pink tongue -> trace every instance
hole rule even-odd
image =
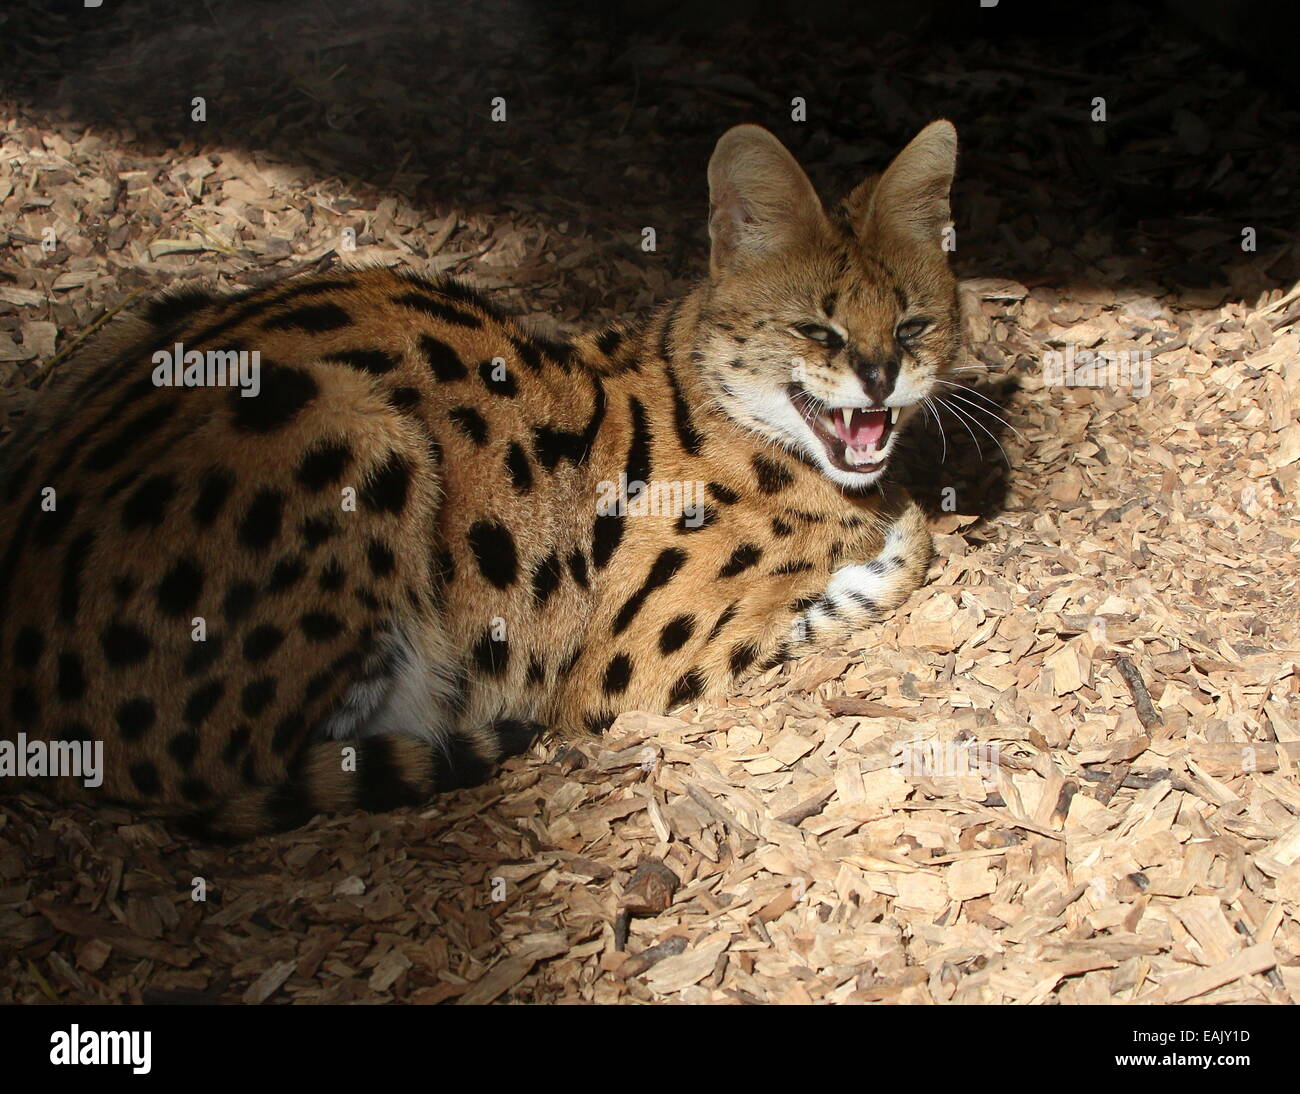
[[[851,410],[850,426],[846,430],[839,411],[834,414],[833,419],[836,431],[840,439],[847,445],[854,448],[875,447],[883,435],[886,427],[887,416],[885,411],[875,411]]]

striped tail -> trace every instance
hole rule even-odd
[[[249,788],[200,813],[186,814],[177,825],[184,833],[213,842],[234,842],[301,827],[317,814],[354,811],[385,812],[399,807],[424,805],[438,793],[484,783],[501,760],[525,751],[544,728],[540,723],[507,719],[496,721],[474,736],[454,734],[435,742],[404,736],[379,736],[311,742],[302,752],[289,777],[281,783]]]

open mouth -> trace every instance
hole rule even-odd
[[[787,391],[792,404],[823,445],[828,462],[836,469],[852,473],[867,474],[881,470],[886,460],[885,452],[900,411],[896,408],[867,409],[827,406],[800,385],[788,385]]]

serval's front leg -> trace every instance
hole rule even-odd
[[[834,571],[822,594],[794,617],[791,623],[786,652],[795,656],[832,644],[867,624],[882,620],[899,607],[924,581],[933,553],[933,540],[924,516],[915,502],[908,498],[889,527],[881,550],[871,560],[845,564]]]

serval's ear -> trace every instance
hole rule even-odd
[[[859,235],[883,234],[941,246],[943,230],[951,220],[949,194],[956,164],[957,138],[954,126],[948,120],[938,120],[923,128],[897,156],[882,175],[870,178],[856,188],[845,201],[845,212]]]
[[[757,125],[739,125],[727,131],[717,143],[708,167],[710,198],[711,275],[716,276],[726,269],[744,267],[802,238],[825,222],[821,203],[801,166],[774,135]]]

